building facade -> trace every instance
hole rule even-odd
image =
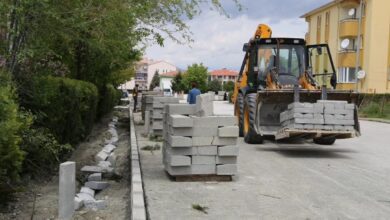
[[[229,70],[225,68],[217,70],[215,70],[209,72],[208,81],[218,80],[223,84],[224,84],[229,81],[231,81],[235,82],[237,78],[239,73],[238,72],[233,70]]]
[[[376,93],[386,93],[390,92],[390,0],[356,0],[334,0],[329,3],[313,10],[300,17],[307,19],[308,27],[308,31],[306,35],[307,44],[315,44],[328,43],[337,73],[338,82],[337,89],[352,90],[358,90],[359,92]],[[364,70],[359,73],[366,73],[357,78],[357,72],[360,70]]]
[[[148,90],[152,79],[154,75],[157,71],[160,75],[169,72],[178,70],[177,69],[177,67],[165,61],[155,61],[151,59],[145,58],[144,58],[136,64],[135,79],[135,84],[139,85],[140,90]]]
[[[168,90],[172,93],[172,89],[171,88],[172,84],[172,80],[175,78],[178,73],[178,71],[169,71],[171,72],[167,72],[160,75],[160,88],[165,91]]]

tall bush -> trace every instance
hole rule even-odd
[[[222,90],[222,85],[220,81],[216,79],[215,79],[211,81],[207,84],[208,90],[209,91],[217,92]]]
[[[107,84],[100,92],[100,97],[98,107],[98,116],[99,118],[104,115],[110,112],[114,106],[118,104],[121,96],[121,92],[119,90],[115,89],[113,85],[109,84]]]
[[[38,77],[33,79],[29,90],[31,94],[28,98],[24,97],[23,100],[25,106],[33,112],[36,116],[35,125],[48,128],[55,136],[60,143],[69,143],[74,144],[81,140],[88,135],[91,130],[96,117],[96,110],[98,102],[98,94],[96,86],[90,83],[82,81],[67,78],[47,76],[49,77]]]
[[[38,127],[34,127],[24,131],[22,134],[22,141],[20,145],[21,150],[25,153],[25,157],[22,168],[22,173],[28,173],[34,177],[36,175],[40,177],[44,176],[51,175],[60,162],[65,160],[67,156],[71,153],[72,149],[71,145],[67,144],[63,145],[58,143],[56,139],[47,128]]]
[[[223,86],[223,88],[224,90],[229,92],[234,90],[234,85],[235,85],[233,81],[227,81]]]
[[[19,112],[12,86],[12,83],[9,75],[0,70],[0,202],[4,201],[3,197],[9,194],[10,185],[14,181],[18,180],[20,170],[23,159],[23,152],[19,149],[19,144],[21,140],[20,134],[22,130],[26,129],[29,125],[31,121],[28,116],[24,117]]]

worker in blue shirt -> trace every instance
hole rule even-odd
[[[196,83],[194,81],[192,84],[192,88],[189,92],[187,98],[187,102],[190,104],[196,104],[196,97],[201,94],[200,90],[197,87]]]

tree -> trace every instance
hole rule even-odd
[[[213,80],[208,83],[208,91],[210,91],[217,92],[222,90],[222,85],[220,81],[216,79]]]
[[[181,72],[179,71],[178,73],[172,81],[171,89],[175,92],[179,92],[177,93],[184,91],[185,89],[183,82],[183,77]]]
[[[0,52],[6,61],[7,70],[11,72],[13,76],[18,75],[47,73],[52,74],[58,72],[62,74],[67,73],[70,77],[91,82],[100,88],[109,83],[111,73],[125,69],[140,57],[141,50],[139,46],[146,45],[151,41],[160,45],[164,45],[164,38],[169,38],[180,43],[187,43],[192,41],[191,33],[186,23],[201,13],[201,5],[206,4],[211,5],[210,9],[214,9],[226,15],[220,0],[208,0],[204,1],[198,0],[159,1],[129,0],[94,1],[89,4],[79,0],[73,0],[64,2],[32,0],[5,0],[0,2]],[[237,0],[232,0],[240,10],[241,6]]]
[[[183,82],[184,82],[185,89],[188,90],[191,88],[191,83],[196,83],[198,88],[203,92],[205,92],[207,89],[207,75],[208,71],[207,67],[203,66],[203,64],[202,63],[198,64],[195,63],[190,66],[189,65],[185,75],[184,76]]]
[[[13,84],[9,75],[0,69],[0,135],[0,203],[4,202],[4,196],[8,196],[7,193],[14,180],[18,180],[24,155],[19,145],[21,141],[21,133],[28,128],[31,123],[31,117],[26,114],[22,114],[16,101],[17,99],[14,93]]]
[[[234,90],[234,87],[235,85],[233,81],[227,81],[223,86],[224,91],[228,91],[229,92]]]
[[[157,87],[159,87],[160,83],[160,77],[158,71],[156,70],[154,75],[151,81],[149,89],[152,90]]]

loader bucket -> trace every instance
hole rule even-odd
[[[262,135],[268,135],[275,136],[276,139],[282,139],[277,137],[278,132],[281,130],[280,113],[286,110],[289,104],[294,102],[294,90],[262,90],[257,92],[257,102],[258,104],[257,109],[256,128],[258,133]],[[358,93],[347,91],[338,91],[327,91],[327,100],[335,100],[346,101],[350,103],[358,104]],[[315,103],[322,98],[320,90],[299,90],[299,102],[304,102]],[[328,135],[334,135],[337,139],[345,138],[349,138],[360,135],[360,128],[358,120],[357,110],[355,107],[354,119],[355,123],[354,124],[355,132],[339,132],[338,134],[328,133]],[[310,138],[319,134],[312,131],[307,130],[299,135],[306,135]]]

